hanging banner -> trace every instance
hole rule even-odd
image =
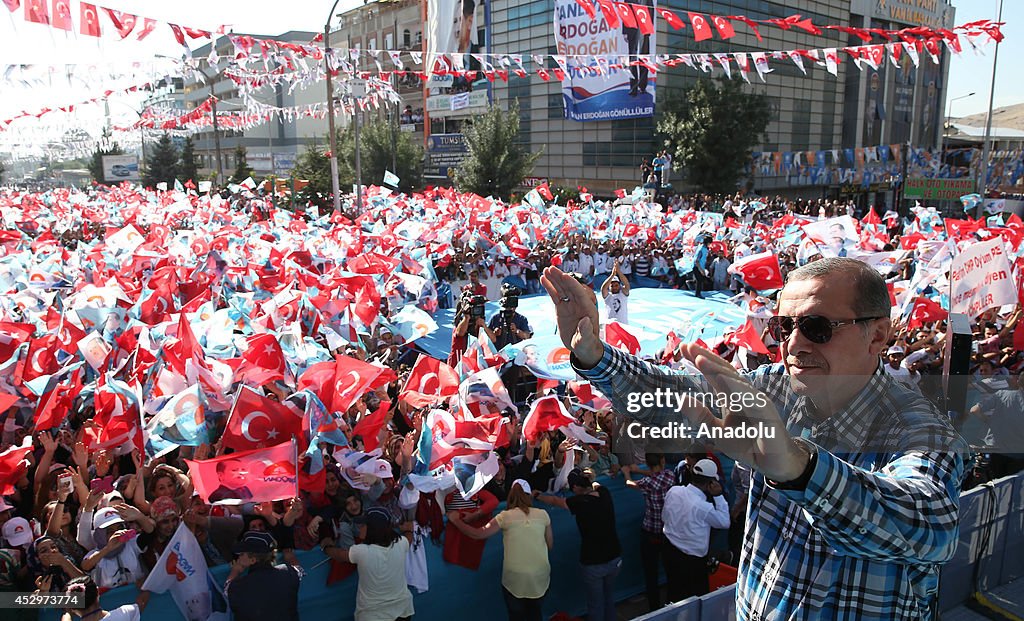
[[[653,14],[650,0],[643,0],[635,5],[620,4],[630,15],[630,19],[616,13],[597,11],[593,20],[575,0],[554,0],[554,32],[558,56],[571,58],[562,85],[566,118],[578,121],[600,121],[654,116],[656,72],[651,70],[656,52],[656,29],[644,28],[646,16]],[[643,13],[638,23],[636,11]],[[610,17],[614,20],[614,27],[607,22]]]

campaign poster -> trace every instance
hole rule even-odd
[[[656,73],[646,66],[633,64],[642,61],[653,67],[656,51],[656,29],[652,28],[651,34],[644,34],[639,27],[630,27],[621,15],[616,17],[617,24],[612,28],[601,10],[597,10],[592,19],[575,0],[554,0],[554,30],[557,54],[566,58],[565,79],[562,83],[565,117],[579,122],[649,117],[654,115]],[[652,20],[655,13],[652,0],[640,0],[634,5],[622,4],[634,11],[643,11]],[[634,12],[631,22],[632,26],[638,26]]]

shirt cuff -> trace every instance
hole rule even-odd
[[[595,366],[589,368],[581,366],[580,362],[573,352],[570,355],[570,362],[573,369],[581,376],[593,382],[600,382],[608,379],[613,373],[616,357],[622,353],[606,343],[602,343],[603,349],[603,353],[601,358]]]
[[[829,514],[837,510],[844,503],[843,492],[845,479],[848,474],[847,469],[839,459],[830,453],[815,446],[817,454],[815,465],[806,486],[802,489],[780,489],[766,479],[767,484],[789,500],[817,515]]]

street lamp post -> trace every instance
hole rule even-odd
[[[983,147],[982,160],[981,158],[978,185],[978,194],[986,195],[987,185],[988,164],[990,152],[990,139],[992,124],[994,93],[996,80],[999,46],[999,42],[997,40],[994,53],[991,83],[990,88],[990,98]],[[1003,0],[1000,0],[997,22],[1002,22]],[[983,205],[979,203],[977,217],[980,218],[983,210]]]
[[[330,163],[334,213],[340,213],[340,192],[338,174],[337,147],[336,140],[334,96],[330,60],[331,53],[330,42],[330,25],[339,0],[335,0],[329,13],[324,29],[325,67],[328,108],[329,141],[330,149]]]
[[[972,93],[950,99],[947,105],[946,124],[945,122],[942,145],[942,160],[944,165],[946,162],[947,147],[946,140],[947,136],[951,133],[951,112],[952,104],[956,101],[974,96],[976,92],[970,92]]]

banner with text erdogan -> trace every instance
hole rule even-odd
[[[653,20],[655,13],[651,0],[639,0],[634,4],[608,2],[594,3],[596,13],[592,19],[576,0],[554,0],[554,29],[557,57],[559,68],[544,69],[555,74],[551,79],[556,79],[564,72],[562,87],[566,118],[578,121],[602,121],[654,116],[656,73],[647,67],[654,65],[656,31]]]

